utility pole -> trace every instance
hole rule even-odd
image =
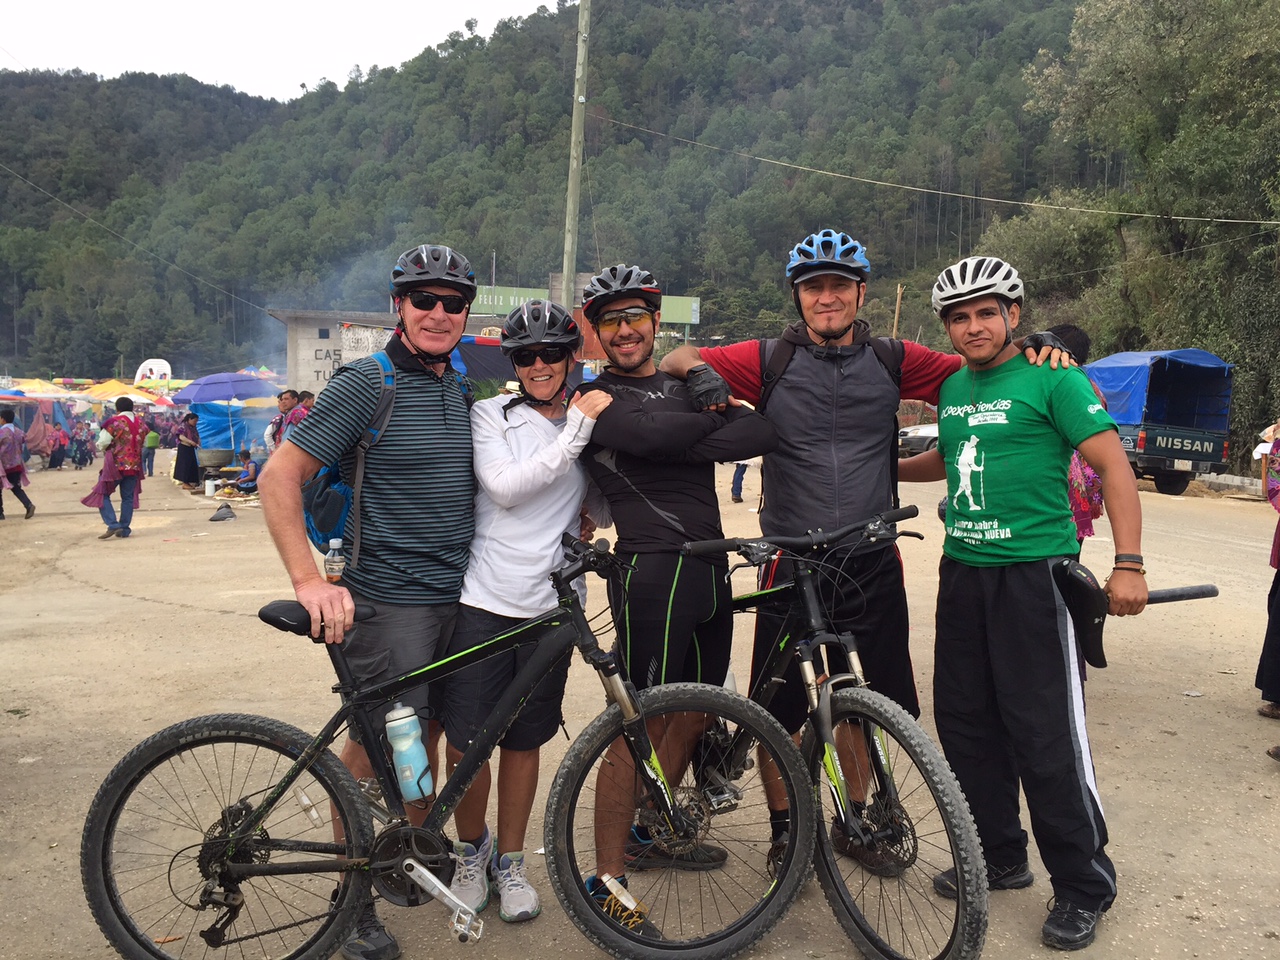
[[[579,0],[578,38],[571,126],[570,158],[566,205],[566,214],[561,287],[558,300],[569,310],[573,309],[576,272],[580,177],[585,125],[586,79],[587,56],[590,19],[590,0]]]

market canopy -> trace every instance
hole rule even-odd
[[[171,402],[147,391],[117,379],[113,379],[87,387],[78,395],[77,399],[89,399],[95,402],[113,402],[122,397],[129,397],[135,404],[162,405],[172,405]]]
[[[22,393],[29,399],[71,400],[82,399],[82,394],[68,387],[46,380],[35,378],[13,378],[13,389]]]
[[[219,373],[197,379],[170,398],[176,404],[186,404],[248,399],[275,396],[278,390],[273,384],[250,375],[237,373]]]

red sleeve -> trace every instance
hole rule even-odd
[[[913,342],[903,340],[904,352],[901,372],[900,393],[901,399],[922,400],[936,406],[938,401],[940,388],[943,381],[960,369],[964,363],[963,358],[958,355],[940,353]]]
[[[751,340],[722,347],[705,347],[699,349],[700,358],[729,383],[733,396],[752,404],[759,403],[762,378],[759,340]]]

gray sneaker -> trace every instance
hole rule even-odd
[[[538,894],[527,879],[523,851],[501,855],[489,864],[490,884],[499,893],[499,918],[508,923],[530,920],[538,916],[541,910]]]
[[[479,848],[469,843],[454,842],[455,873],[451,885],[452,892],[475,913],[481,913],[489,903],[490,889],[487,873],[487,867],[492,856],[493,842],[487,825]]]
[[[341,948],[341,956],[347,960],[395,960],[400,957],[401,951],[396,939],[387,932],[377,916],[373,903],[369,901],[361,911],[354,934]]]

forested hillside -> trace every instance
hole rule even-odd
[[[1280,35],[1268,0],[1086,0],[1082,5],[1058,0],[854,0],[837,4],[792,0],[595,0],[591,38],[578,269],[624,260],[648,264],[671,292],[702,296],[705,331],[735,337],[776,329],[791,310],[780,277],[787,247],[815,227],[839,225],[868,244],[875,273],[867,315],[887,330],[896,282],[907,283],[902,332],[937,343],[940,334],[926,304],[930,275],[955,256],[985,250],[1007,254],[1031,281],[1031,324],[1075,320],[1095,335],[1098,355],[1120,347],[1203,346],[1236,361],[1250,401],[1237,418],[1243,428],[1275,414],[1280,386],[1271,383],[1278,329],[1276,223],[1280,201]],[[0,163],[127,238],[132,246],[10,177],[0,187],[0,344],[14,372],[96,375],[160,354],[190,372],[261,357],[276,329],[254,305],[382,309],[386,266],[398,251],[425,238],[455,244],[501,284],[540,286],[560,264],[577,8],[565,4],[501,23],[491,37],[456,35],[399,68],[368,67],[284,106],[179,79],[130,76],[116,81],[0,72]]]

